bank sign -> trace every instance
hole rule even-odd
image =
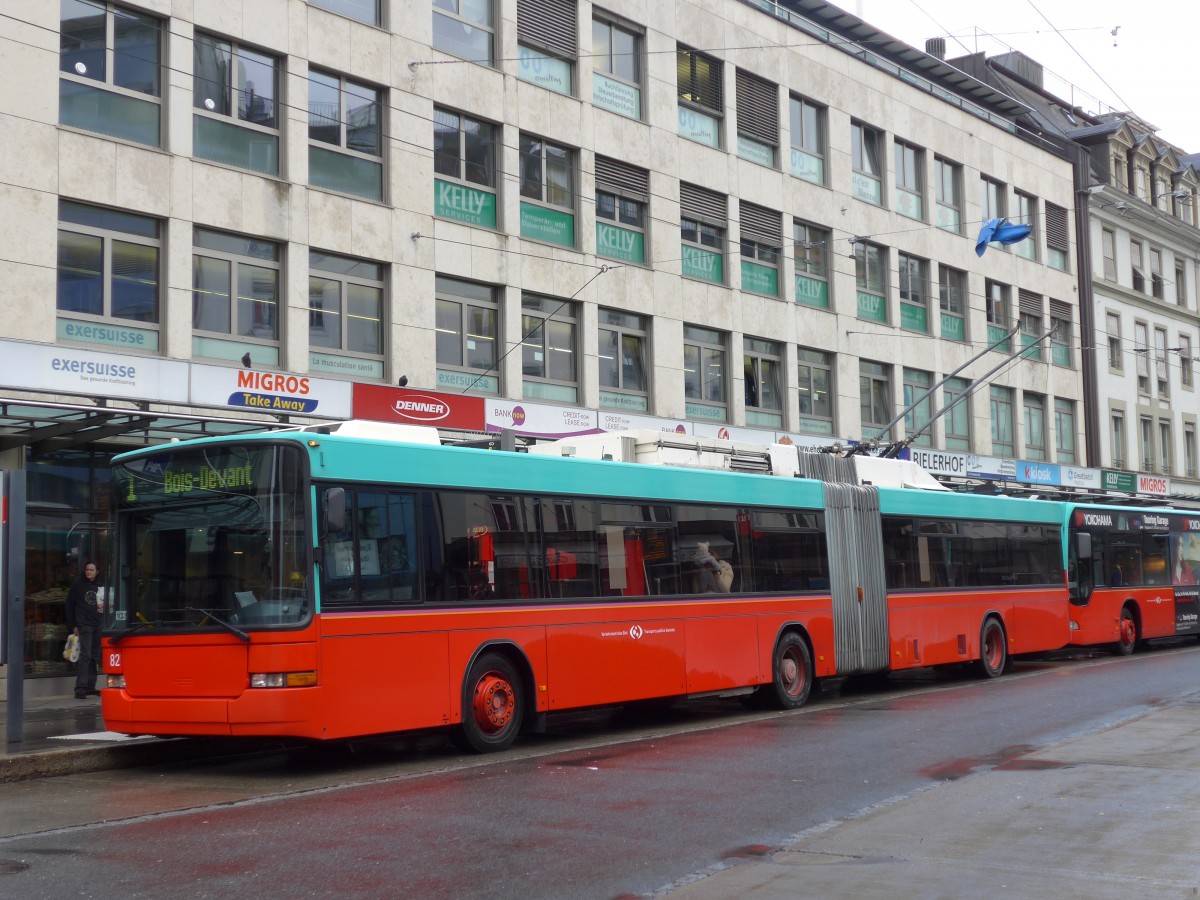
[[[351,411],[351,383],[280,372],[197,365],[191,366],[190,402],[197,405],[222,407],[277,414],[311,415],[332,418],[349,418]]]

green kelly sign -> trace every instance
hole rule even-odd
[[[440,217],[451,219],[473,225],[494,229],[496,225],[496,198],[494,194],[457,184],[435,179],[435,214]]]
[[[522,202],[520,210],[521,218],[521,236],[569,247],[575,247],[574,215]]]
[[[886,305],[883,297],[876,295],[857,291],[857,312],[858,318],[879,322],[887,322]]]
[[[720,254],[684,243],[681,247],[682,267],[682,274],[687,277],[696,278],[718,283],[723,283],[723,261]]]
[[[829,309],[828,283],[805,275],[796,275],[795,282],[796,302],[800,304]]]
[[[1137,476],[1133,473],[1101,469],[1102,489],[1131,493],[1136,493],[1137,487]]]
[[[596,226],[596,253],[601,256],[640,264],[644,263],[644,234],[597,221]]]
[[[773,268],[760,265],[746,260],[741,260],[741,284],[742,290],[770,296],[778,296],[778,271]]]

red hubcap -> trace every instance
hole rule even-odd
[[[781,681],[788,696],[798,696],[803,689],[804,677],[804,670],[797,657],[796,651],[790,649],[781,660],[780,673]]]
[[[1002,648],[999,636],[995,629],[989,629],[986,638],[985,655],[990,668],[995,669],[999,667],[1002,656]]]
[[[495,733],[507,726],[512,719],[515,711],[515,697],[511,684],[498,672],[489,672],[478,681],[474,692],[473,709],[476,721],[486,731]]]
[[[1136,628],[1133,619],[1129,617],[1122,617],[1121,624],[1120,639],[1123,644],[1129,645],[1134,643],[1136,639]]]

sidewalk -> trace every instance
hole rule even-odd
[[[788,900],[798,897],[949,898],[996,894],[1025,898],[1065,898],[1196,897],[1200,889],[1200,694],[1186,701],[1147,713],[1120,725],[1013,759],[1006,763],[954,781],[940,781],[916,793],[797,835],[783,846],[754,848],[748,859],[721,864],[655,893],[685,900],[723,900],[730,897]]]

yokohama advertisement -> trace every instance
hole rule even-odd
[[[359,383],[354,385],[353,398],[353,418],[484,432],[484,399],[476,397]]]

